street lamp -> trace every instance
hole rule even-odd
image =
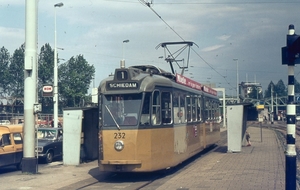
[[[124,60],[124,43],[128,43],[129,42],[128,38],[127,40],[123,40],[122,47],[122,60]]]
[[[56,7],[62,7],[63,5],[63,3],[58,3],[54,5],[54,13],[55,11],[54,20],[54,29],[55,27],[54,34],[54,97],[53,95],[54,111],[53,119],[54,126],[51,127],[58,128],[58,76],[57,59],[57,54],[56,31]]]
[[[236,61],[237,67],[237,82],[236,87],[237,99],[237,103],[239,103],[239,83],[238,85],[239,81],[238,70],[238,60],[239,59],[235,58],[232,60]]]

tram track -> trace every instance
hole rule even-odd
[[[175,167],[168,169],[155,172],[133,173],[123,173],[101,172],[97,171],[97,168],[94,168],[93,171],[89,171],[93,177],[83,180],[66,187],[61,188],[64,189],[76,189],[81,190],[100,189],[113,190],[117,189],[122,190],[149,190],[158,188],[160,186],[176,175],[177,173],[186,169],[193,164],[196,160],[200,159],[211,152],[215,151],[217,149],[222,149],[227,142],[227,130],[221,132],[221,138],[219,142],[214,146],[212,146],[199,153],[187,160],[183,162]]]

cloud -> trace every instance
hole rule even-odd
[[[221,45],[215,45],[208,47],[202,49],[201,51],[206,52],[215,51],[225,46],[223,45],[219,44]]]
[[[226,41],[232,36],[228,35],[221,35],[223,36],[218,36],[217,39],[224,41]]]

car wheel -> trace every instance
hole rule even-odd
[[[54,152],[50,151],[46,154],[45,161],[47,163],[51,163],[53,160],[53,153]]]

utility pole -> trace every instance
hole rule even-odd
[[[54,5],[54,94],[53,98],[54,110],[53,114],[54,126],[51,127],[58,128],[58,104],[59,100],[58,95],[58,71],[57,54],[57,44],[56,27],[56,7],[62,7],[63,5],[63,3],[58,3]]]
[[[273,96],[273,83],[271,86],[271,124],[273,124],[274,120],[274,110],[273,101],[274,103]]]
[[[36,97],[37,97],[37,41],[37,28],[38,24],[37,20],[38,16],[38,0],[26,0],[25,26],[25,49],[24,72],[24,133],[23,150],[22,169],[22,173],[37,174],[37,159],[35,156],[35,119],[34,117],[38,110],[35,107],[39,108]]]
[[[237,103],[240,103],[239,98],[239,81],[238,66],[238,60],[239,59],[235,58],[232,60],[236,61],[236,71],[237,69],[236,76],[237,77],[236,80],[237,80],[236,85]]]

